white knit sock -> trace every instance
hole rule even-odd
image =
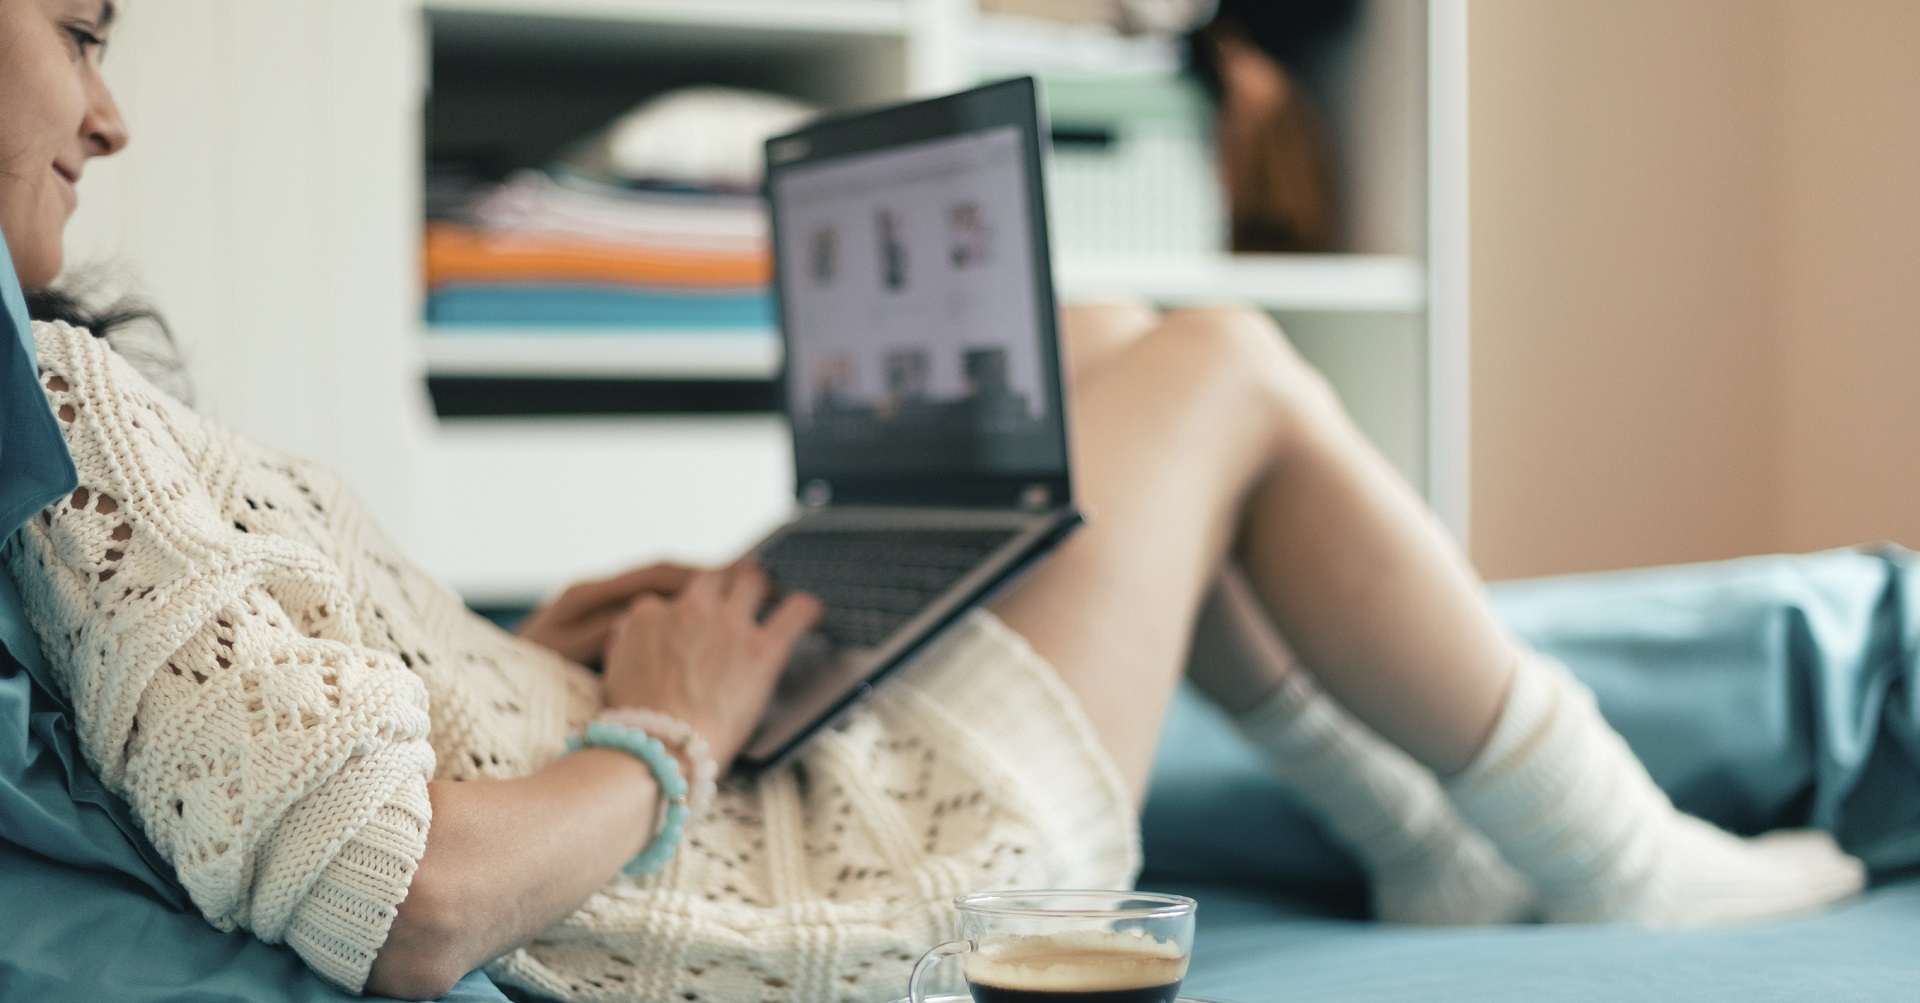
[[[1243,733],[1261,747],[1279,777],[1324,819],[1338,840],[1354,851],[1370,874],[1374,914],[1381,921],[1425,925],[1467,925],[1513,922],[1531,915],[1532,892],[1486,838],[1463,823],[1433,773],[1355,719],[1314,685],[1304,672],[1293,671],[1275,694],[1236,721]]]
[[[1522,657],[1509,697],[1492,735],[1472,764],[1446,785],[1460,810],[1534,886],[1545,919],[1555,922],[1624,922],[1652,926],[1694,926],[1770,919],[1814,911],[1857,893],[1863,886],[1863,867],[1820,831],[1784,831],[1744,840],[1676,810],[1617,733],[1600,716],[1591,693],[1557,663],[1534,654]]]

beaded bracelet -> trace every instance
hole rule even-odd
[[[707,815],[717,794],[718,766],[711,754],[707,742],[687,723],[660,711],[641,708],[612,708],[602,712],[597,719],[638,729],[659,740],[669,748],[678,752],[688,770],[690,822],[698,822]]]
[[[661,829],[644,851],[627,863],[622,871],[630,876],[644,876],[658,871],[671,859],[682,837],[690,813],[687,801],[688,786],[681,774],[679,760],[668,751],[663,743],[640,729],[610,721],[596,720],[588,725],[584,732],[568,739],[566,752],[571,753],[589,747],[611,748],[629,753],[644,762],[654,775],[667,804]]]

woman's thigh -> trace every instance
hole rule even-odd
[[[1078,698],[1137,796],[1143,791],[1161,718],[1181,671],[1200,599],[1211,584],[1237,528],[1240,507],[1252,484],[1269,468],[1283,432],[1286,388],[1300,368],[1277,329],[1262,316],[1234,309],[1176,313],[1110,352],[1074,383],[1071,403],[1076,497],[1089,523],[1036,571],[994,605],[998,615],[1049,660]]]

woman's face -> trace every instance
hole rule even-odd
[[[50,284],[62,268],[64,227],[78,203],[77,187],[88,159],[120,151],[128,140],[126,127],[100,72],[100,60],[115,10],[114,0],[0,0],[0,233],[4,233],[20,282],[30,290]]]

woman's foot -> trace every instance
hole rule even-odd
[[[1283,782],[1322,817],[1334,838],[1355,853],[1369,873],[1375,918],[1387,922],[1426,925],[1475,925],[1515,922],[1532,916],[1532,890],[1485,837],[1463,823],[1433,773],[1369,730],[1314,685],[1303,671],[1294,670],[1270,697],[1235,720],[1241,731],[1261,748]]]
[[[1710,925],[1774,919],[1815,911],[1857,894],[1864,885],[1864,868],[1822,831],[1784,831],[1744,840],[1676,810],[1616,732],[1600,716],[1591,693],[1557,663],[1530,653],[1520,660],[1507,701],[1491,736],[1472,764],[1446,784],[1463,817],[1484,833],[1535,889],[1543,917],[1552,922],[1620,922],[1662,927]]]

